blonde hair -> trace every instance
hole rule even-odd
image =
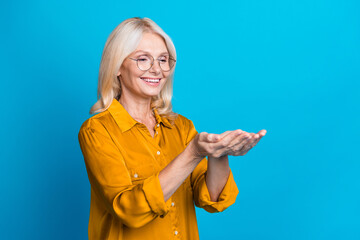
[[[90,114],[102,112],[106,110],[111,104],[114,98],[119,99],[121,95],[121,84],[117,77],[117,74],[125,58],[135,51],[141,40],[143,33],[148,32],[156,33],[163,38],[171,57],[176,59],[176,52],[174,44],[170,38],[155,22],[148,18],[133,17],[125,20],[118,25],[111,33],[106,42],[103,52],[100,65],[98,80],[98,88],[97,95],[98,101],[90,108]],[[171,102],[173,89],[173,81],[174,71],[176,63],[171,70],[166,83],[158,96],[154,97],[151,102],[151,108],[156,108],[159,114],[167,118],[172,122],[178,115],[172,111],[172,106]]]

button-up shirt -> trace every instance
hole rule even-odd
[[[199,239],[194,204],[210,212],[221,212],[234,203],[238,192],[231,170],[226,183],[216,202],[211,201],[210,196],[205,180],[207,169],[207,159],[204,158],[171,197],[165,202],[159,179],[159,172],[186,148],[188,144],[197,134],[192,121],[179,114],[173,124],[166,118],[159,115],[156,109],[153,110],[157,122],[154,129],[156,134],[152,137],[145,125],[134,120],[121,104],[114,98],[109,108],[105,111],[91,117],[82,124],[78,136],[81,149],[83,154],[91,188],[91,196],[90,213],[88,229],[89,239],[133,240],[162,239]]]

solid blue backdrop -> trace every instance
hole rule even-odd
[[[360,239],[360,179],[359,147],[360,14],[360,1],[321,0],[233,1],[56,1],[34,0],[30,1],[4,1],[0,3],[1,38],[0,43],[1,65],[1,170],[0,174],[1,200],[0,239],[86,239],[90,200],[90,186],[77,138],[78,131],[83,121],[90,117],[89,109],[96,101],[97,79],[99,65],[104,44],[111,31],[124,19],[136,16],[151,18],[163,28],[173,40],[178,53],[173,102],[175,111],[193,120],[197,130],[218,133],[239,128],[252,133],[265,128],[269,133],[246,156],[231,158],[231,166],[240,192],[236,203],[223,213],[211,214],[197,208],[200,239],[242,239],[249,240]]]

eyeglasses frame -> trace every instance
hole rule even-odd
[[[155,61],[155,59],[152,55],[146,55],[149,56],[153,59],[152,60],[151,64],[149,68],[145,70],[140,69],[139,65],[138,64],[139,59],[137,59],[129,57],[129,59],[136,61],[137,66],[139,70],[144,71],[148,71],[153,65]],[[175,62],[173,66],[169,68],[171,69],[167,70],[163,70],[161,66],[159,61],[161,60],[157,59],[156,59],[159,63],[159,66],[161,70],[165,72],[169,72],[172,69],[176,62],[176,60],[169,56],[169,59],[173,60]]]

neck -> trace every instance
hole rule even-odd
[[[152,110],[150,106],[151,106],[151,98],[148,99],[134,98],[127,97],[126,94],[122,94],[119,100],[119,101],[122,105],[127,111],[130,115],[132,117],[135,119],[145,121],[152,118]]]

